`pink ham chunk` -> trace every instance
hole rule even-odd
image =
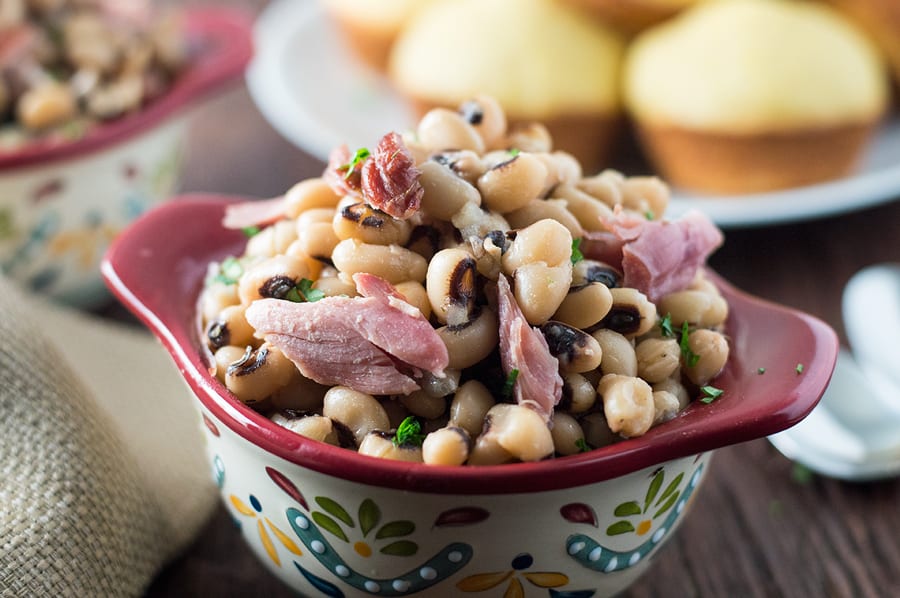
[[[683,289],[688,286],[711,253],[723,243],[723,234],[702,212],[691,210],[675,221],[650,221],[620,213],[605,224],[616,237],[623,242],[621,264],[624,275],[623,286],[637,288],[655,302],[669,293]]]
[[[314,303],[296,303],[273,299],[258,300],[249,306],[246,312],[247,321],[269,342],[280,349],[299,369],[305,376],[322,384],[347,386],[359,391],[377,395],[408,394],[420,388],[414,377],[425,370],[440,378],[449,361],[446,347],[427,320],[386,282],[371,275],[362,275],[376,280],[363,279],[361,291],[372,293],[366,297],[327,297]]]
[[[529,326],[516,301],[505,276],[501,275],[498,280],[497,290],[498,300],[498,312],[500,323],[499,338],[501,361],[504,372],[508,377],[513,370],[518,370],[513,390],[517,403],[530,408],[539,413],[549,423],[555,406],[561,398],[563,382],[558,371],[558,360],[551,354],[546,340],[540,330]]]
[[[231,229],[242,229],[255,226],[260,227],[271,225],[285,216],[284,209],[284,196],[279,196],[274,198],[248,201],[227,205],[222,225],[226,228]]]

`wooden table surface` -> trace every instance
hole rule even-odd
[[[900,479],[868,483],[849,483],[806,474],[762,439],[719,450],[713,460],[708,479],[677,535],[657,554],[653,568],[624,595],[630,597],[900,597]],[[710,260],[715,269],[744,291],[807,311],[830,323],[845,341],[840,315],[841,290],[853,273],[870,264],[887,261],[900,262],[900,202],[851,214],[781,226],[726,231],[726,244]],[[244,88],[240,87],[207,104],[194,115],[184,189],[222,192],[264,197],[281,193],[297,180],[320,174],[324,164],[288,144],[259,115]],[[148,590],[146,597],[201,596],[264,596],[271,598],[297,596],[264,570],[245,545],[221,506],[193,545],[160,573]]]

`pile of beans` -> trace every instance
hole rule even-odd
[[[494,464],[569,455],[640,435],[678,415],[724,367],[730,349],[723,330],[729,306],[701,269],[687,288],[665,295],[656,305],[637,289],[622,287],[623,273],[609,264],[581,256],[577,240],[591,231],[605,231],[603,221],[621,209],[647,219],[659,218],[668,206],[668,188],[654,177],[626,177],[612,170],[585,177],[577,161],[565,152],[555,151],[545,127],[536,124],[508,130],[504,112],[492,98],[478,97],[457,110],[433,109],[402,141],[414,159],[424,193],[419,210],[410,218],[398,219],[376,209],[357,194],[341,195],[327,176],[300,182],[283,196],[283,218],[249,237],[244,254],[213,264],[199,302],[207,347],[213,352],[217,378],[238,398],[298,434],[375,456],[437,464]],[[306,299],[358,294],[352,275],[363,272],[374,274],[390,282],[434,326],[449,351],[449,365],[444,378],[425,376],[418,391],[401,396],[375,396],[344,386],[324,386],[304,377],[279,349],[257,337],[244,315],[249,305],[262,297],[289,298],[272,292],[276,280],[304,289]],[[496,301],[484,289],[506,276],[528,324],[540,330],[557,362],[564,390],[549,422],[528,406],[514,403],[498,357],[498,314]],[[397,436],[398,428],[414,424],[419,434]]]
[[[185,55],[184,33],[176,13],[153,15],[148,2],[108,0],[3,0],[0,5],[0,144],[14,149],[36,137],[54,136],[64,139],[79,138],[93,122],[114,118],[136,110],[166,89],[183,64]]]

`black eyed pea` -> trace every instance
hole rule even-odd
[[[547,175],[547,168],[540,159],[529,153],[519,153],[492,167],[478,179],[477,186],[482,195],[484,205],[491,210],[503,214],[522,208],[532,200],[538,197],[544,188]]]
[[[698,269],[693,281],[692,281],[688,287],[689,290],[703,291],[713,295],[721,295],[719,289],[707,278],[703,269]]]
[[[655,326],[657,319],[657,308],[645,295],[636,289],[630,288],[613,288],[611,291],[613,303],[606,317],[601,321],[600,326],[618,332],[628,338],[635,338],[647,333]]]
[[[635,348],[639,376],[651,384],[664,381],[677,371],[680,365],[680,345],[675,339],[667,338],[647,338],[638,342]]]
[[[355,239],[346,239],[336,245],[331,257],[334,265],[340,272],[350,275],[362,272],[367,272],[380,277],[393,284],[409,280],[424,282],[428,265],[425,259],[416,253],[398,245],[376,245],[361,242]]]
[[[479,314],[467,322],[457,326],[443,326],[436,330],[447,348],[449,356],[448,367],[459,370],[472,366],[486,358],[492,352],[499,342],[499,335],[498,320],[494,311],[487,306],[481,306]]]
[[[580,423],[586,444],[590,447],[597,448],[610,445],[621,440],[621,437],[615,433],[610,429],[606,419],[602,412],[594,412],[586,415],[580,419]]]
[[[490,408],[494,406],[495,400],[485,385],[477,380],[470,380],[459,387],[450,405],[450,416],[449,425],[457,426],[466,430],[471,437],[475,438],[482,432],[485,418]]]
[[[322,414],[349,431],[358,447],[369,432],[376,430],[381,431],[386,431],[390,429],[390,423],[387,413],[381,403],[371,395],[353,390],[344,386],[334,386],[327,391],[324,398]]]
[[[399,396],[399,400],[407,410],[412,414],[425,419],[435,419],[443,415],[447,408],[447,401],[442,397],[435,397],[422,390],[418,390],[408,395]]]
[[[287,220],[281,220],[270,226],[263,229],[248,240],[244,255],[260,257],[270,257],[287,252],[289,247],[298,238],[297,229],[293,221]]]
[[[680,410],[680,403],[678,397],[667,391],[653,391],[654,413],[653,426],[663,423],[672,419],[677,415]]]
[[[552,137],[548,129],[542,123],[533,122],[516,124],[510,129],[502,146],[510,149],[514,148],[524,152],[538,153],[541,152],[551,152],[553,145]]]
[[[257,343],[254,337],[255,331],[245,319],[245,305],[233,305],[223,309],[217,318],[208,323],[205,331],[207,343],[213,351],[228,345],[233,345],[241,347]]]
[[[517,232],[513,241],[502,258],[503,269],[506,274],[511,275],[520,267],[528,264],[541,262],[549,266],[563,266],[567,265],[571,273],[572,237],[568,230],[559,222],[549,219],[543,219]]]
[[[463,465],[469,457],[472,446],[472,441],[470,435],[465,429],[454,426],[448,426],[435,430],[427,435],[422,446],[422,456],[425,463],[431,465]]]
[[[605,284],[597,282],[593,282],[579,286],[571,286],[566,296],[553,316],[553,319],[577,328],[586,329],[595,325],[607,315],[613,303],[612,295],[609,288]]]
[[[551,219],[557,221],[568,229],[573,238],[583,237],[583,229],[575,216],[568,210],[566,200],[558,199],[533,199],[524,206],[505,215],[508,223],[515,229],[523,229],[543,219]]]
[[[426,281],[426,288],[433,316],[440,322],[452,326],[461,326],[471,322],[475,311],[477,290],[477,264],[473,256],[462,248],[450,248],[441,250],[433,256],[427,268]]]
[[[86,112],[90,115],[100,119],[107,119],[116,117],[139,108],[144,96],[144,82],[142,74],[122,74],[116,79],[107,83],[99,85],[89,91],[84,101]]]
[[[463,239],[469,239],[473,237],[481,239],[493,231],[507,231],[511,228],[505,219],[501,214],[490,211],[485,211],[479,206],[472,202],[467,202],[451,219],[452,224],[459,232]]]
[[[353,297],[358,295],[355,284],[352,280],[348,281],[342,277],[336,276],[320,276],[318,280],[313,284],[314,288],[322,291],[326,297],[342,296]]]
[[[326,417],[318,415],[307,415],[293,416],[289,414],[279,412],[272,415],[271,420],[278,425],[302,436],[315,440],[337,446],[339,445],[338,435],[331,420]]]
[[[622,203],[625,208],[634,210],[653,219],[661,219],[667,209],[670,197],[669,187],[657,177],[649,176],[641,176],[639,177],[629,177],[624,180],[621,187],[622,193]]]
[[[292,382],[300,374],[296,367],[281,351],[266,342],[256,349],[248,346],[240,359],[228,365],[226,369],[224,380],[226,386],[242,403],[251,404],[261,401]]]
[[[329,259],[340,240],[334,231],[332,223],[328,222],[314,222],[307,225],[300,231],[297,240],[285,252],[295,256],[303,255],[319,259]]]
[[[240,278],[238,282],[238,295],[242,305],[247,306],[253,301],[263,298],[272,298],[283,299],[302,279],[311,277],[309,267],[305,260],[290,255],[279,255],[262,260],[250,267]]]
[[[601,346],[602,354],[600,369],[604,375],[609,374],[618,374],[626,376],[637,376],[638,371],[636,354],[632,342],[617,332],[607,329],[600,329],[591,334]]]
[[[552,267],[539,262],[524,265],[516,269],[514,277],[514,295],[519,306],[527,321],[532,325],[538,325],[548,320],[559,308],[566,296],[571,282],[571,263]]]
[[[312,178],[297,183],[287,191],[284,197],[284,205],[285,215],[292,219],[296,218],[306,211],[315,208],[335,208],[341,198],[322,178]]]
[[[336,211],[332,223],[335,235],[341,240],[353,238],[366,243],[381,245],[405,245],[409,240],[412,230],[412,225],[409,221],[397,219],[383,212],[373,209],[365,203],[360,201],[342,207]]]
[[[481,195],[474,186],[459,176],[449,167],[435,160],[431,160],[424,163],[419,167],[420,171],[419,181],[424,190],[421,202],[421,209],[431,217],[441,220],[449,220],[468,202],[472,202],[477,206],[481,206]]]
[[[442,376],[438,376],[426,371],[419,380],[420,387],[423,392],[434,398],[442,398],[453,394],[458,390],[461,374],[460,370],[446,368]]]
[[[554,450],[553,438],[549,427],[540,414],[522,405],[503,403],[492,406],[485,417],[483,431],[476,441],[475,447],[469,461],[474,464],[484,464],[472,462],[478,453],[495,455],[505,453],[520,461],[537,461],[552,455]]]
[[[573,286],[579,286],[591,283],[597,282],[601,283],[610,289],[622,286],[623,273],[606,263],[600,261],[588,259],[584,259],[577,262],[573,267]]]
[[[469,237],[469,246],[476,260],[476,267],[479,273],[486,278],[493,281],[497,280],[502,270],[502,266],[501,261],[504,248],[509,246],[506,238],[506,234],[501,231],[493,231],[482,239],[475,237]]]
[[[379,430],[374,430],[366,434],[359,446],[358,450],[359,454],[385,459],[409,462],[418,462],[423,462],[422,448],[419,446],[404,444],[400,445],[393,443],[393,436],[391,433]]]
[[[561,404],[561,408],[570,413],[575,414],[579,414],[587,412],[595,405],[596,399],[596,384],[583,375],[578,373],[568,373],[563,375],[563,384]]]
[[[581,330],[560,322],[548,321],[540,326],[540,330],[548,344],[550,352],[559,362],[560,371],[567,373],[578,373],[593,370],[600,366],[602,358],[602,350],[597,340],[589,334]]]
[[[293,222],[295,222],[298,236],[302,233],[303,229],[313,223],[331,223],[337,209],[329,207],[323,208],[310,208],[299,215]]]
[[[568,210],[578,221],[585,231],[602,231],[607,230],[603,222],[613,217],[612,209],[605,204],[571,184],[560,184],[553,189],[551,197],[566,200]]]
[[[653,391],[647,382],[637,377],[614,374],[603,375],[598,385],[597,391],[602,400],[604,411],[610,430],[626,438],[641,436],[649,430],[654,420],[655,414],[655,406],[653,398]]]
[[[680,327],[684,322],[704,328],[712,328],[724,324],[728,314],[728,306],[726,300],[719,295],[700,290],[684,290],[671,293],[665,296],[659,301],[658,308],[661,313],[670,315],[673,326]]]
[[[459,150],[470,150],[479,154],[484,153],[485,147],[481,136],[474,126],[468,122],[464,116],[457,112],[443,108],[435,108],[426,113],[419,122],[417,129],[417,137],[421,144],[434,151],[441,151],[450,149]]]
[[[547,170],[548,175],[545,183],[545,192],[549,191],[559,185],[575,185],[582,177],[582,171],[581,166],[577,159],[572,155],[566,152],[557,150],[553,152],[543,152],[535,154],[544,164]]]
[[[247,350],[247,347],[241,346],[228,345],[215,350],[213,359],[216,370],[215,373],[217,379],[224,384],[226,371],[231,364],[242,359]]]
[[[623,203],[623,196],[622,187],[626,178],[619,172],[611,169],[607,169],[594,176],[584,178],[576,183],[577,188],[605,204],[607,207],[612,208]]]
[[[75,96],[67,86],[52,80],[48,80],[23,93],[18,100],[16,107],[19,122],[26,128],[34,130],[44,129],[64,123],[75,116],[77,112],[77,108]]]
[[[729,346],[725,337],[719,332],[706,329],[699,329],[690,333],[688,337],[688,345],[692,353],[698,357],[693,365],[686,363],[682,363],[682,371],[696,386],[703,386],[718,375],[725,366],[729,356]]]
[[[654,392],[665,391],[675,396],[679,403],[678,412],[682,411],[690,403],[691,399],[690,395],[682,383],[674,377],[670,377],[663,381],[653,384],[652,388]],[[680,375],[680,371],[676,371],[674,375]]]
[[[301,412],[321,411],[325,394],[329,388],[301,375],[298,370],[298,374],[289,383],[272,394],[269,401],[273,408]]]
[[[200,309],[204,322],[209,322],[216,319],[223,310],[228,306],[240,304],[236,284],[227,284],[220,282],[214,282],[203,290],[200,300]]]
[[[479,177],[485,172],[486,168],[481,156],[470,150],[462,150],[443,152],[431,155],[430,159],[448,168],[458,177],[467,182],[474,187]],[[425,163],[423,162],[419,167],[421,171]],[[420,182],[425,185],[420,176]],[[478,201],[480,205],[480,196]]]
[[[467,122],[471,124],[481,137],[483,141],[483,146],[487,149],[494,149],[501,146],[507,129],[507,121],[505,113],[498,101],[490,96],[480,95],[465,102],[459,107],[459,112]]]
[[[583,444],[585,440],[583,431],[580,425],[576,419],[570,415],[556,411],[553,415],[552,420],[551,433],[556,453],[563,455],[571,455],[581,452]]]
[[[406,301],[420,311],[425,319],[429,319],[431,315],[431,305],[425,288],[420,282],[412,281],[404,281],[394,285],[396,290],[405,297]]]

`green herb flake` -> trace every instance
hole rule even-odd
[[[591,450],[584,438],[579,438],[575,441],[575,445],[579,452],[582,453],[587,452]]]
[[[580,249],[580,245],[582,240],[581,238],[577,238],[572,240],[571,251],[571,256],[570,258],[573,265],[583,260],[584,256]]]
[[[766,370],[766,368],[764,367],[759,367],[757,370],[757,374],[761,375],[765,374]]]
[[[397,429],[393,439],[394,446],[421,446],[426,436],[422,431],[421,422],[414,416],[407,416],[401,423]]]
[[[644,215],[646,219],[651,221],[655,219],[655,215],[653,211],[652,210],[648,210],[644,212]]]
[[[284,296],[286,300],[298,303],[301,302],[315,302],[324,298],[325,294],[322,290],[313,288],[314,281],[304,278]]]
[[[708,385],[701,387],[702,396],[700,401],[705,404],[709,404],[711,403],[721,396],[724,392],[723,390],[713,386]]]
[[[508,154],[513,158],[517,157],[521,152],[521,150],[517,148],[511,148],[508,150]]]
[[[681,327],[680,348],[682,354],[689,368],[696,366],[701,356],[692,351],[689,345],[689,325],[686,320]]]
[[[509,373],[504,383],[501,393],[504,398],[508,398],[512,397],[515,383],[518,377],[519,373],[519,369],[512,369]]]
[[[223,260],[219,267],[219,273],[213,277],[213,281],[222,283],[228,285],[236,284],[243,274],[244,270],[243,266],[237,258],[233,257],[228,257]]]
[[[664,317],[659,320],[658,324],[662,335],[667,338],[674,338],[676,335],[672,325],[671,315],[668,312]]]
[[[371,154],[367,148],[363,147],[356,150],[350,162],[338,168],[340,170],[346,169],[344,176],[345,180],[350,178],[353,174],[356,168],[362,164]]]
[[[245,236],[251,238],[260,233],[261,229],[257,226],[248,226],[241,229]]]
[[[802,363],[798,363],[795,368],[795,371],[798,375],[803,373],[804,369],[804,365]]]
[[[793,481],[801,485],[808,485],[812,480],[814,476],[813,471],[806,466],[798,462],[794,462],[792,467],[791,476]]]

